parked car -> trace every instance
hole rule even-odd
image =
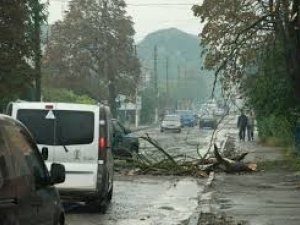
[[[182,114],[181,117],[181,122],[183,127],[193,127],[197,125],[197,117],[195,115],[191,114]]]
[[[198,121],[197,115],[190,110],[176,110],[176,114],[180,115],[181,119],[182,128],[183,127],[193,127],[197,125],[197,121]]]
[[[112,142],[112,125],[109,107],[102,105],[91,105],[60,103],[28,102],[22,102],[18,103],[12,103],[9,110],[13,117],[24,123],[32,133],[37,142],[41,152],[48,151],[48,156],[45,163],[49,168],[52,163],[60,162],[66,167],[66,182],[57,186],[62,198],[66,201],[73,202],[83,202],[94,205],[101,211],[105,211],[108,204],[111,200],[113,192],[113,165]]]
[[[138,154],[139,150],[139,138],[132,133],[130,129],[124,127],[122,123],[115,119],[112,119],[113,129],[113,143],[112,147],[114,156],[116,158],[129,158],[136,154]]]
[[[220,108],[218,108],[214,111],[214,115],[220,117],[224,116],[225,114],[225,110],[224,109],[219,107]]]
[[[217,126],[217,121],[216,117],[213,114],[209,113],[211,114],[206,114],[202,115],[199,121],[199,128],[208,127],[215,129]]]
[[[65,220],[64,212],[58,192],[53,184],[63,183],[65,179],[65,170],[63,165],[52,163],[50,173],[48,171],[43,161],[42,157],[34,140],[24,125],[8,116],[0,114],[0,224],[7,225],[15,224],[46,225],[63,225]]]
[[[179,115],[165,115],[163,119],[161,124],[160,131],[163,132],[168,130],[172,131],[176,131],[180,133],[181,131],[182,124],[181,123],[181,119]]]

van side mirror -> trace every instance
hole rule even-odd
[[[41,152],[42,156],[42,157],[44,161],[48,160],[48,148],[47,147],[43,147],[42,150],[42,154]]]
[[[66,174],[64,165],[53,163],[51,166],[50,172],[51,176],[51,180],[53,184],[63,183],[65,180],[65,174]]]

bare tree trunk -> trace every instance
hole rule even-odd
[[[117,116],[117,106],[116,101],[115,101],[117,96],[116,95],[116,90],[114,82],[110,82],[108,86],[109,92],[109,103],[111,110],[112,115],[116,118]]]

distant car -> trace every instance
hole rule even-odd
[[[180,115],[181,119],[182,127],[193,127],[197,125],[198,120],[198,116],[191,110],[176,110],[175,113],[179,115]]]
[[[10,117],[0,114],[0,224],[8,225],[13,224],[48,225],[63,225],[65,220],[65,216],[58,192],[54,185],[65,181],[65,169],[63,165],[53,163],[51,166],[50,175],[43,161],[42,157],[34,140],[24,125]]]
[[[160,131],[163,132],[168,130],[172,131],[176,131],[180,133],[181,131],[182,124],[181,123],[181,117],[178,115],[165,115],[161,124]]]
[[[203,115],[202,115],[199,121],[199,128],[208,127],[215,129],[217,126],[217,120],[213,114],[205,114]]]
[[[115,119],[112,119],[113,129],[113,148],[112,146],[114,156],[115,158],[126,157],[131,157],[135,154],[138,154],[139,150],[139,138],[132,133],[129,129],[124,127],[122,123]]]
[[[225,110],[222,108],[218,108],[214,111],[214,115],[220,117],[224,116],[225,114]]]
[[[193,114],[182,114],[181,117],[181,122],[183,127],[193,127],[197,125],[197,117]]]

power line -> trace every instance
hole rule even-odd
[[[127,5],[132,6],[191,6],[195,4],[189,3],[137,3],[139,4],[131,3],[127,3]]]
[[[191,3],[128,3],[125,5],[132,6],[192,6],[195,4]],[[69,0],[50,0],[50,2],[59,2],[64,3],[68,1]]]

